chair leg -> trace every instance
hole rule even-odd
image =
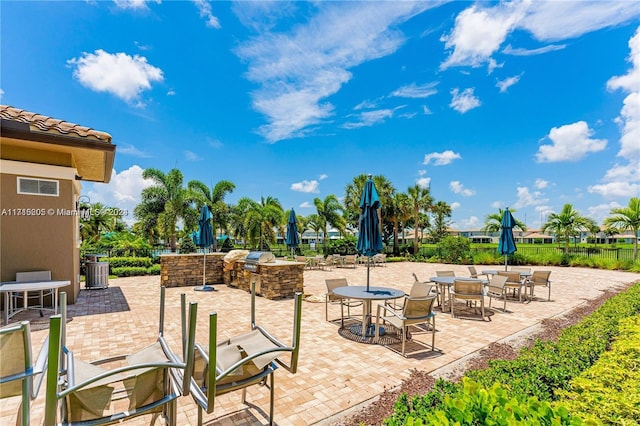
[[[435,316],[436,315],[432,316],[432,351],[435,351],[435,330],[436,332],[435,323]]]
[[[273,425],[274,402],[274,376],[273,370],[270,375],[270,398],[269,419],[269,425]]]

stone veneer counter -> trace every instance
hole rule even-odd
[[[270,263],[260,263],[256,273],[249,272],[244,269],[245,260],[241,260],[236,261],[230,274],[225,274],[224,279],[226,284],[249,292],[251,287],[252,282],[256,282],[256,293],[268,299],[276,299],[293,297],[296,292],[303,292],[304,276],[305,263],[280,260]]]
[[[219,284],[225,282],[223,270],[223,260],[225,253],[215,253],[204,254],[200,253],[184,254],[169,254],[161,255],[161,285],[168,287],[195,286],[199,286],[203,285],[204,261],[206,257],[206,275],[205,284]]]

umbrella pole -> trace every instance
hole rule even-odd
[[[205,248],[204,247],[203,262],[203,287],[206,286],[206,253],[207,249]]]
[[[367,267],[367,286],[366,291],[369,292],[370,282],[370,267],[371,257],[368,256]]]
[[[508,269],[507,265],[508,263],[508,254],[505,254],[505,271],[509,270]]]

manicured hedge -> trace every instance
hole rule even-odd
[[[137,267],[148,268],[152,266],[153,262],[150,257],[112,257],[108,259],[111,268],[132,267]]]
[[[609,351],[605,353],[593,366],[571,381],[568,391],[559,391],[558,396],[561,402],[573,412],[584,417],[593,416],[604,424],[617,425],[640,425],[640,315],[620,321],[620,334]]]
[[[488,368],[484,370],[470,370],[465,375],[465,379],[469,379],[475,384],[465,391],[484,395],[492,389],[505,389],[510,401],[514,399],[520,404],[542,403],[545,411],[550,407],[549,403],[557,399],[556,391],[568,389],[570,381],[592,366],[608,348],[612,342],[620,332],[619,323],[627,318],[637,316],[640,312],[640,282],[608,300],[597,310],[579,323],[562,331],[557,342],[547,342],[537,341],[532,348],[522,350],[517,359],[507,361],[501,360],[491,361]],[[461,383],[453,386],[440,385],[425,395],[414,397],[410,402],[406,396],[399,398],[391,417],[385,420],[386,425],[453,424],[461,418],[477,415],[475,405],[468,405],[464,400],[472,397],[464,394],[465,388]],[[569,416],[566,420],[554,424],[598,424],[591,421],[584,423],[578,418]],[[461,412],[452,417],[447,417],[444,413],[451,413],[452,407],[456,407]],[[563,411],[560,407],[552,409],[555,415],[562,415]],[[438,423],[430,416],[439,410]],[[459,423],[463,424],[485,424],[483,423]],[[490,424],[513,424],[499,422],[495,423]],[[540,424],[552,424],[544,422]]]

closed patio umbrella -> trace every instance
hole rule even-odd
[[[383,248],[378,216],[378,210],[381,206],[379,197],[373,181],[369,174],[360,201],[359,233],[356,247],[359,254],[368,257],[367,266],[367,291],[369,291],[370,280],[369,273],[371,257],[381,252]]]
[[[298,235],[297,218],[293,208],[290,211],[287,226],[286,244],[289,249],[290,247],[292,258],[294,255],[294,250],[298,247],[300,243],[300,239]]]
[[[207,248],[211,246],[214,240],[213,231],[211,223],[211,215],[208,206],[204,205],[201,210],[198,222],[198,230],[196,242],[197,246],[204,248],[203,271],[203,285],[193,288],[197,291],[214,291],[215,289],[211,286],[206,285],[206,256]]]
[[[512,254],[517,250],[513,235],[513,228],[515,224],[515,221],[508,207],[504,211],[501,221],[501,233],[498,248],[498,253],[505,255],[505,272],[507,269],[508,255]]]

